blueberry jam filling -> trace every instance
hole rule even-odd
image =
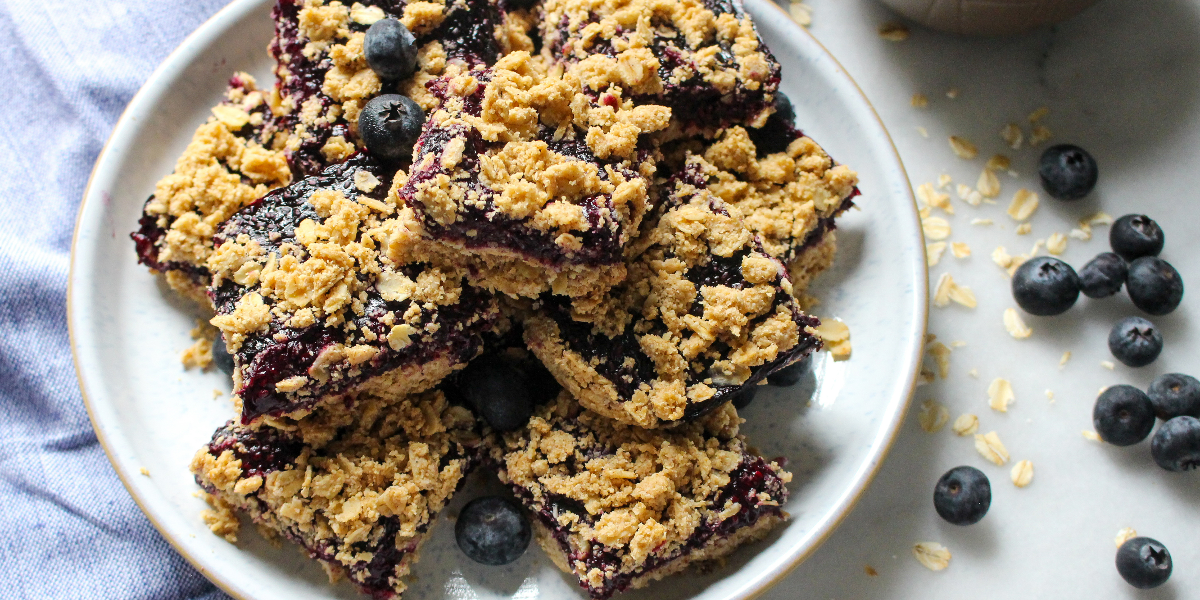
[[[209,445],[208,452],[214,456],[219,456],[227,450],[232,450],[236,459],[240,460],[243,477],[265,476],[272,472],[282,470],[292,463],[301,452],[304,445],[302,441],[289,435],[283,431],[268,427],[249,429],[236,427],[232,421],[216,431]]]

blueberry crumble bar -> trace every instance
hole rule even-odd
[[[557,297],[544,298],[542,309],[525,321],[525,342],[584,407],[614,419],[650,428],[698,418],[765,379],[772,372],[795,362],[821,345],[811,331],[819,322],[801,312],[782,264],[764,251],[750,229],[714,194],[686,176],[665,184],[668,196],[662,203],[663,214],[636,243],[637,254],[628,263],[628,278],[604,297],[573,302]]]
[[[789,497],[785,485],[792,477],[778,464],[755,455],[738,432],[740,421],[735,409],[727,404],[702,420],[670,429],[648,430],[630,426],[582,409],[566,394],[539,410],[524,430],[503,436],[503,445],[490,453],[500,466],[500,477],[532,513],[535,538],[559,568],[573,575],[594,600],[604,600],[617,593],[680,571],[694,563],[719,559],[740,545],[759,539],[788,516],[780,507]]]
[[[463,273],[418,262],[396,262],[389,257],[389,239],[397,224],[384,181],[403,178],[403,172],[393,173],[363,153],[318,174],[271,193],[231,217],[216,237],[217,248],[206,264],[213,274],[211,292],[217,315],[211,322],[221,330],[234,363],[234,394],[245,423],[262,416],[300,418],[318,404],[335,404],[366,391],[394,399],[430,388],[481,351],[483,335],[500,321],[498,301],[480,290],[464,284]]]
[[[236,513],[246,514],[263,529],[287,538],[323,564],[332,579],[345,576],[366,594],[379,599],[398,597],[406,588],[406,579],[419,547],[465,475],[481,458],[480,436],[474,416],[465,408],[448,404],[441,393],[435,391],[393,402],[365,398],[352,420],[343,412],[336,419],[317,413],[303,432],[241,426],[232,421],[215,432],[211,441],[196,454],[190,468],[215,509],[204,516],[213,530],[235,542],[239,524]]]

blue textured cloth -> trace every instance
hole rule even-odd
[[[90,170],[120,113],[151,72],[182,39],[225,4],[226,0],[90,0],[0,0],[0,60],[7,77],[0,90],[3,165],[0,169],[0,598],[154,599],[227,598],[186,563],[157,533],[119,482],[93,432],[76,383],[65,320],[65,297],[71,237],[76,213]]]

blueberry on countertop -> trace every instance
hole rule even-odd
[[[756,396],[758,385],[749,385],[744,387],[733,395],[730,401],[736,409],[741,410],[749,406]]]
[[[1133,303],[1140,309],[1151,315],[1165,315],[1175,310],[1181,302],[1184,291],[1182,279],[1178,272],[1167,262],[1155,256],[1146,256],[1132,261],[1129,265],[1126,289]]]
[[[222,334],[217,334],[212,345],[212,351],[213,361],[217,368],[228,375],[232,375],[234,368],[234,361],[232,356],[228,351]]]
[[[1124,542],[1117,551],[1116,560],[1116,568],[1124,580],[1135,588],[1146,589],[1157,587],[1167,581],[1171,574],[1173,566],[1170,553],[1159,541],[1145,537],[1135,537]]]
[[[1148,388],[1147,393],[1153,404],[1157,417],[1165,421],[1178,416],[1190,416],[1200,418],[1200,380],[1188,375],[1177,373],[1169,373],[1157,377]]]
[[[1130,260],[1145,256],[1157,256],[1163,248],[1165,241],[1163,232],[1157,223],[1147,216],[1138,214],[1130,214],[1121,217],[1114,222],[1110,229],[1110,245],[1113,251]]]
[[[1160,426],[1151,440],[1151,454],[1156,463],[1165,470],[1179,472],[1200,468],[1200,419],[1189,416],[1178,416],[1167,421]]]
[[[778,90],[775,94],[775,111],[761,128],[748,127],[747,132],[755,145],[758,156],[762,156],[785,151],[790,143],[797,137],[794,125],[795,115],[794,108],[789,98],[782,92]]]
[[[363,43],[363,51],[367,62],[371,69],[383,80],[395,80],[404,79],[412,75],[416,69],[418,52],[415,37],[405,25],[395,18],[386,18],[377,21],[368,28]]]
[[[458,547],[468,558],[483,564],[496,566],[508,564],[516,560],[525,552],[532,538],[532,529],[528,519],[520,507],[510,500],[497,496],[488,496],[474,499],[463,508],[455,523],[455,537]]]
[[[1110,252],[1106,252],[1098,255],[1086,264],[1078,273],[1082,293],[1089,298],[1102,298],[1111,296],[1118,292],[1126,282],[1128,271],[1128,266],[1126,262],[1120,255]]]
[[[1093,423],[1096,431],[1104,441],[1117,446],[1129,446],[1144,440],[1152,430],[1155,422],[1154,408],[1149,397],[1139,389],[1129,385],[1121,384],[1109,387],[1098,397],[1093,410]]]
[[[457,381],[457,391],[476,412],[496,431],[510,431],[525,425],[533,413],[536,391],[527,376],[509,361],[495,355],[485,355],[469,363],[461,372]]]
[[[800,381],[806,372],[810,369],[812,354],[808,354],[803,359],[776,371],[768,376],[767,380],[769,385],[781,387],[789,387],[794,385]]]
[[[1015,300],[1022,309],[1033,315],[1046,316],[1061,314],[1070,308],[1076,301],[1080,292],[1080,280],[1073,268],[1061,260],[1046,256],[1040,256],[1024,262],[1015,272],[1012,279],[1012,292]]]
[[[1093,157],[1083,149],[1073,145],[1062,144],[1049,147],[1042,155],[1039,162],[1039,173],[1043,187],[1049,195],[1057,199],[1069,201],[1083,198],[1093,190],[1098,178],[1098,167]]]
[[[415,144],[420,134],[426,117],[420,106],[407,97],[396,94],[384,94],[371,99],[362,110],[359,117],[359,131],[364,143],[372,154],[378,157],[394,160],[410,158]]]
[[[1132,367],[1140,367],[1145,366],[1153,362],[1161,352],[1163,347],[1163,339],[1161,333],[1153,323],[1141,317],[1128,317],[1116,323],[1111,330],[1108,339],[1108,344],[1111,354],[1125,365]]]
[[[935,509],[942,518],[955,525],[969,525],[979,522],[989,510],[992,496],[990,482],[986,475],[978,469],[968,466],[959,466],[948,471],[937,482],[934,492]]]

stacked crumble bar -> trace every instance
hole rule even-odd
[[[531,513],[541,547],[596,600],[727,554],[784,521],[789,473],[749,449],[731,401],[821,346],[798,297],[833,259],[835,219],[852,205],[857,177],[789,123],[771,125],[781,69],[735,0],[358,1],[276,0],[273,42],[276,82],[269,92],[241,73],[146,205],[134,238],[139,259],[180,292],[211,308],[232,359],[236,418],[217,430],[190,465],[214,509],[205,516],[213,530],[235,541],[240,513],[301,546],[311,556],[376,599],[401,595],[418,547],[468,471],[483,463],[495,469]],[[482,354],[516,354],[545,365],[563,391],[519,429],[499,436],[468,409],[447,400],[460,370]],[[369,99],[388,93],[405,94],[428,116],[410,160],[377,161],[358,135],[358,116]],[[418,70],[404,81],[382,81],[366,63],[365,30],[383,18],[396,18],[417,36]]]

